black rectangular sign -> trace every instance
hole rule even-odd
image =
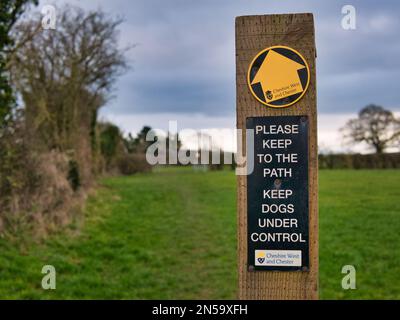
[[[256,270],[277,270],[286,271],[301,270],[306,271],[309,267],[309,205],[308,182],[308,116],[269,116],[267,117],[250,117],[246,119],[246,129],[253,129],[254,135],[254,146],[247,142],[247,151],[248,159],[253,158],[254,162],[248,164],[247,189],[248,261],[249,271]]]

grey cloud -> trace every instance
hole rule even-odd
[[[186,0],[115,0],[79,1],[67,0],[63,2],[74,3],[95,9],[101,7],[112,14],[122,14],[126,21],[121,29],[121,40],[125,43],[139,43],[130,55],[134,61],[132,70],[117,82],[116,97],[103,112],[111,114],[155,114],[161,112],[200,113],[212,116],[234,116],[235,100],[234,30],[234,18],[238,15],[295,12],[313,12],[316,22],[318,94],[319,113],[353,113],[366,104],[372,102],[395,107],[400,98],[396,76],[400,74],[400,43],[398,35],[400,31],[400,1],[351,0],[357,11],[357,30],[347,31],[341,28],[341,7],[348,3],[344,1],[319,1],[211,0],[194,1]]]
[[[147,81],[126,81],[120,88],[118,93],[119,97],[118,112],[127,114],[132,113],[157,113],[161,112],[190,113],[204,113],[217,116],[233,114],[235,106],[234,97],[235,97],[234,86],[227,82],[210,81],[209,83],[201,81],[176,78],[173,78],[169,81],[154,79]],[[110,109],[106,112],[115,112],[117,108]]]

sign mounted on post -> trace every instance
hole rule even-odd
[[[270,107],[280,108],[289,106],[297,102],[303,96],[307,89],[309,84],[310,74],[308,65],[306,61],[300,53],[293,49],[285,46],[275,46],[265,49],[258,53],[249,66],[247,81],[251,92],[258,101]]]
[[[288,14],[236,17],[236,54],[237,128],[245,132],[239,145],[247,160],[247,175],[241,175],[237,177],[238,235],[238,251],[239,299],[318,299],[318,189],[317,124],[315,62],[316,55],[313,14],[300,14]]]
[[[279,270],[283,271],[308,270],[309,265],[308,226],[308,126],[307,116],[274,116],[270,117],[248,117],[246,123],[246,128],[254,131],[254,146],[248,147],[246,154],[253,153],[254,169],[252,173],[247,176],[248,265],[249,271],[260,270]]]

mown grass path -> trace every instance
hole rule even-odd
[[[0,264],[2,268],[0,283],[1,298],[93,298],[128,299],[231,298],[235,298],[236,276],[235,269],[236,261],[234,177],[230,171],[217,174],[197,174],[187,170],[169,171],[152,174],[105,179],[96,196],[90,198],[87,205],[85,225],[79,236],[69,237],[62,235],[47,240],[45,244],[32,246],[26,255],[22,255],[15,249],[3,243],[0,247]],[[57,289],[51,292],[41,290],[40,270],[44,264],[55,265],[57,272]]]
[[[102,186],[88,201],[85,211],[85,223],[79,233],[65,232],[50,237],[42,243],[19,246],[0,239],[0,298],[47,298],[172,299],[215,299],[236,298],[236,236],[235,177],[231,171],[206,173],[194,172],[190,169],[173,169],[147,174],[103,179]],[[320,274],[321,298],[400,298],[400,171],[322,171],[320,175]],[[341,289],[341,267],[346,264],[354,264],[357,270],[357,290],[345,291]],[[41,267],[46,264],[55,265],[57,272],[57,289],[52,291],[41,290]]]

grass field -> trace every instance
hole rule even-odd
[[[0,239],[0,298],[45,298],[174,299],[216,299],[235,298],[236,284],[236,238],[235,175],[229,171],[208,173],[194,172],[190,169],[172,169],[150,174],[105,179],[96,194],[90,197],[86,206],[84,227],[77,233],[67,232],[51,236],[41,244],[15,245]],[[320,293],[322,299],[400,298],[400,171],[320,171]],[[347,264],[355,265],[357,272],[357,290],[341,290],[341,267]],[[46,264],[54,265],[57,271],[57,289],[45,291],[41,287],[41,267]]]

